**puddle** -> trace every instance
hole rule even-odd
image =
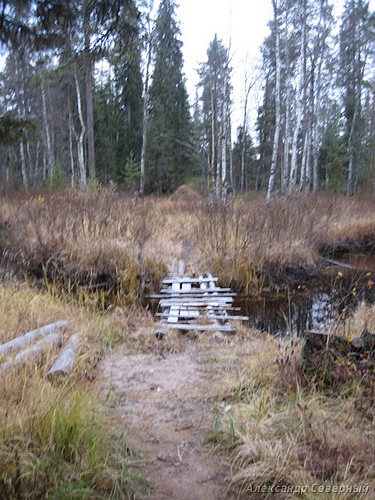
[[[291,335],[300,335],[306,330],[316,329],[323,330],[328,328],[335,321],[344,319],[349,315],[364,301],[370,304],[375,302],[375,275],[372,271],[353,270],[331,266],[320,279],[311,281],[308,285],[302,285],[300,288],[275,297],[264,296],[254,299],[238,299],[236,305],[241,307],[243,314],[249,316],[249,321],[252,326],[262,331],[278,336]]]

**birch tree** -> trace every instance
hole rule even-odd
[[[224,188],[227,182],[227,156],[230,146],[230,137],[228,132],[230,125],[231,91],[232,91],[231,80],[231,69],[230,64],[229,51],[215,35],[214,40],[210,44],[207,51],[207,61],[201,65],[199,70],[202,108],[202,119],[206,144],[205,148],[208,154],[208,180],[209,188],[217,200],[221,197]]]
[[[279,19],[278,0],[272,0],[274,16],[275,44],[275,66],[276,70],[275,85],[275,127],[273,143],[271,166],[270,170],[267,193],[267,202],[271,201],[271,197],[274,190],[276,176],[278,155],[279,143],[281,124],[281,59],[280,48]]]

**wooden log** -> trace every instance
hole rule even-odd
[[[62,338],[61,334],[57,333],[50,333],[30,347],[30,348],[23,350],[14,357],[14,359],[10,359],[4,363],[0,366],[0,370],[4,372],[13,366],[18,369],[19,368],[27,363],[38,364],[42,362],[45,356],[47,351],[57,347],[61,347],[62,343]]]
[[[186,291],[181,292],[177,291],[173,291],[168,293],[158,294],[152,294],[147,297],[150,299],[167,299],[174,298],[179,299],[177,298],[198,299],[205,299],[209,300],[224,296],[236,297],[236,293],[229,293],[225,292],[221,293],[208,293],[206,292],[202,293],[197,290],[193,290],[190,292],[186,293]]]
[[[182,278],[171,278],[165,279],[161,282],[164,284],[185,283],[198,283],[205,282],[209,283],[210,282],[214,282],[218,281],[218,277],[200,278],[199,277],[195,278],[184,277]]]
[[[206,324],[205,325],[201,324],[189,324],[179,323],[169,324],[162,322],[159,324],[171,329],[175,329],[185,331],[189,330],[194,331],[192,330],[203,331],[220,331],[232,333],[236,330],[230,325],[226,325]]]
[[[217,314],[213,314],[209,316],[211,318],[220,321],[249,321],[249,317],[245,316],[233,316],[229,315],[225,316],[215,315]]]
[[[201,288],[196,288],[182,288],[178,290],[170,288],[166,289],[160,289],[161,294],[188,294],[186,295],[192,294],[196,294],[200,296],[207,296],[213,293],[223,293],[235,296],[236,294],[232,292],[230,288],[224,288],[216,287],[203,289]]]
[[[39,338],[52,333],[62,333],[70,327],[70,323],[66,321],[59,321],[29,332],[28,332],[9,341],[1,345],[0,346],[0,356],[6,355],[13,351],[17,351],[21,348],[25,347]]]
[[[233,303],[233,297],[220,296],[216,297],[211,297],[213,298],[208,297],[198,298],[194,299],[189,297],[187,298],[177,298],[161,300],[160,303],[160,307],[168,307],[180,305],[183,305],[187,307],[196,307],[200,305],[209,306],[218,306],[222,304],[229,303]]]
[[[79,344],[81,337],[80,333],[76,333],[71,335],[68,341],[56,360],[49,370],[47,374],[47,378],[59,378],[69,374],[73,371],[73,366],[78,354],[78,350]]]

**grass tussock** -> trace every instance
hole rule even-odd
[[[322,487],[326,493],[325,498],[335,498],[339,490],[347,492],[355,486],[363,485],[363,491],[354,496],[346,495],[341,498],[368,498],[368,492],[375,489],[375,450],[372,438],[375,415],[368,391],[368,385],[355,379],[340,387],[331,388],[327,391],[305,379],[301,370],[301,344],[294,340],[279,340],[268,337],[258,345],[258,352],[249,356],[239,365],[238,384],[229,411],[221,417],[221,443],[226,450],[230,442],[233,464],[231,489],[241,498],[299,498],[298,487],[305,487],[304,498],[316,498],[316,489]]]
[[[133,463],[131,452],[127,449],[125,437],[107,435],[105,418],[100,403],[84,389],[68,383],[62,388],[54,387],[40,377],[37,372],[30,376],[22,376],[14,377],[12,373],[2,380],[1,389],[2,406],[0,414],[0,458],[2,466],[0,476],[0,490],[1,498],[39,498],[47,496],[51,498],[129,498],[140,480]]]
[[[372,198],[337,198],[320,195],[295,194],[274,199],[269,205],[262,199],[234,199],[227,205],[211,205],[185,185],[170,198],[149,198],[140,203],[128,198],[125,194],[109,190],[87,193],[71,190],[23,198],[3,198],[0,203],[0,242],[3,264],[10,271],[20,271],[42,278],[49,284],[63,282],[64,288],[74,292],[84,287],[86,291],[110,291],[112,295],[117,293],[129,303],[136,303],[141,290],[151,291],[159,286],[160,279],[182,257],[198,272],[210,271],[219,275],[222,281],[245,293],[256,294],[285,277],[285,272],[299,273],[303,270],[309,271],[318,263],[320,255],[351,248],[360,248],[370,251],[374,248],[375,220]]]

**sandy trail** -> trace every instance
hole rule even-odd
[[[129,432],[130,445],[138,451],[144,465],[143,472],[150,482],[151,490],[143,497],[155,500],[218,500],[234,498],[227,492],[230,475],[230,465],[227,459],[218,453],[208,441],[212,433],[223,384],[218,362],[207,358],[197,344],[187,339],[182,350],[178,353],[154,354],[135,354],[125,349],[121,348],[104,359],[101,366],[99,380],[102,396],[110,407],[110,413],[116,427]]]

